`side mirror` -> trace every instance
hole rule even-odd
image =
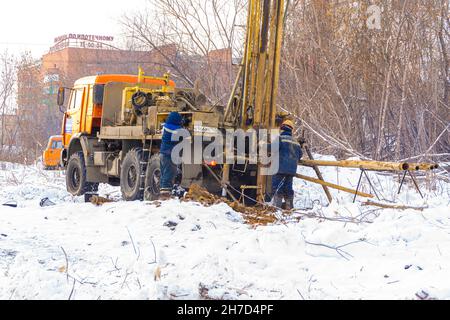
[[[65,98],[65,89],[62,87],[61,86],[58,90],[57,99],[57,104],[60,108],[64,106]]]

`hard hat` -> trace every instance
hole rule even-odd
[[[290,120],[286,120],[282,123],[281,127],[285,126],[290,128],[293,129],[294,129],[294,123]]]

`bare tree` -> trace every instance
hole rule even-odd
[[[163,57],[167,67],[182,85],[194,86],[196,80],[200,80],[202,89],[211,99],[226,101],[226,95],[232,85],[235,72],[232,66],[232,57],[242,57],[243,42],[242,41],[245,30],[242,26],[246,12],[246,0],[149,0],[145,10],[126,15],[122,18],[122,24],[132,47],[144,50],[156,51]],[[177,49],[177,55],[169,56],[163,49],[168,45],[174,45]]]
[[[0,112],[1,120],[0,125],[1,129],[0,146],[0,157],[6,151],[4,146],[11,146],[12,143],[11,138],[13,136],[13,132],[7,130],[12,128],[12,115],[14,99],[14,90],[16,82],[16,73],[14,57],[5,50],[0,56]]]
[[[449,65],[449,0],[416,1],[384,0],[337,1],[297,0],[292,3],[288,16],[282,66],[280,103],[303,120],[312,141],[319,151],[342,157],[352,155],[366,158],[389,159],[415,158],[441,160],[450,158]],[[369,6],[374,3],[381,9],[381,29],[372,29],[368,27]]]
[[[33,163],[41,155],[47,144],[49,136],[60,134],[61,116],[56,106],[55,98],[56,88],[59,84],[59,79],[53,79],[51,74],[44,74],[42,70],[41,61],[33,58],[29,52],[25,52],[21,56],[17,64],[17,108],[15,112],[18,130],[15,143],[21,152],[20,156],[21,162],[28,163]]]

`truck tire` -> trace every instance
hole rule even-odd
[[[128,152],[125,157],[121,167],[120,184],[121,188],[122,196],[124,200],[129,201],[142,200],[143,198],[144,181],[145,173],[141,164],[144,161],[142,153],[142,149],[136,148]]]
[[[91,183],[86,181],[87,176],[85,163],[84,156],[83,152],[77,152],[72,154],[69,160],[66,171],[66,185],[67,191],[71,194],[75,196],[81,196],[88,192],[97,192],[99,183]]]
[[[151,157],[149,162],[148,162],[145,179],[145,190],[144,199],[147,201],[153,201],[158,199],[160,192],[160,179],[161,175],[160,166],[160,158],[159,154],[156,154]]]

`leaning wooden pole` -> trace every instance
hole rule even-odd
[[[333,199],[329,190],[327,186],[326,185],[322,185],[324,191],[328,199],[329,203],[331,203]],[[318,166],[315,165],[311,168],[313,168],[319,180],[324,181],[324,179],[322,175]],[[304,149],[310,159],[310,160],[314,160],[314,158],[307,144],[304,145]]]
[[[345,192],[352,194],[356,194],[359,196],[369,198],[373,198],[374,196],[370,194],[368,194],[354,190],[334,184],[324,181],[310,177],[299,174],[294,175],[296,178],[300,179],[325,186]]]
[[[407,163],[382,162],[376,161],[367,161],[353,160],[333,161],[311,160],[301,160],[299,165],[310,166],[308,167],[321,166],[343,167],[352,168],[356,168],[374,171],[404,171],[409,169],[409,164]]]

